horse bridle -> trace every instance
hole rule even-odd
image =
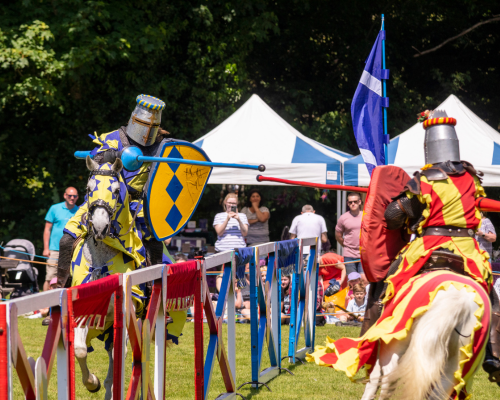
[[[92,226],[92,217],[93,212],[97,207],[101,207],[105,209],[109,216],[109,221],[108,225],[106,229],[106,236],[115,237],[111,233],[111,227],[112,219],[116,211],[118,204],[118,199],[117,197],[113,208],[106,202],[102,199],[98,199],[89,204],[88,209],[87,215],[88,231],[89,235],[93,235]],[[119,173],[112,170],[91,170],[89,177],[89,181],[93,176],[98,175],[111,176],[115,178],[119,179]],[[87,184],[87,199],[90,199],[90,194],[89,189]]]

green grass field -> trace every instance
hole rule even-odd
[[[282,366],[290,369],[296,376],[283,373],[268,383],[272,391],[271,393],[264,387],[258,390],[251,389],[250,385],[243,387],[239,392],[248,399],[260,400],[321,399],[336,399],[349,400],[360,399],[363,391],[363,385],[354,384],[344,375],[329,368],[322,368],[312,364],[302,365],[289,365],[285,359]],[[187,323],[179,345],[170,347],[167,351],[167,362],[166,399],[194,399],[194,347],[193,323]],[[250,336],[250,324],[237,324],[237,386],[251,379]],[[19,327],[26,352],[36,360],[41,354],[46,328],[41,325],[41,320],[31,320],[19,318]],[[474,383],[474,399],[491,400],[500,398],[500,388],[488,381],[485,373],[482,371],[476,375]],[[89,367],[103,382],[107,372],[108,358],[102,344],[96,340],[93,344],[96,351],[89,355]],[[316,329],[317,344],[323,344],[326,335],[335,338],[357,335],[360,328],[327,326]],[[80,368],[76,364],[76,387],[77,399],[104,399],[104,388],[98,394],[91,394],[82,386]],[[218,367],[216,362],[208,399],[214,399],[225,390]],[[49,385],[49,399],[57,399],[56,364],[52,372],[53,377]],[[15,383],[14,399],[22,399],[23,395],[16,373],[13,372]],[[288,352],[288,328],[282,330],[283,356]],[[126,378],[131,375],[131,353],[129,348],[126,365]],[[205,329],[205,348],[208,343],[207,329]],[[269,366],[268,359],[264,359],[263,366]],[[154,358],[154,350],[152,346],[151,353]],[[299,342],[299,349],[304,344]],[[129,380],[125,378],[126,386]]]

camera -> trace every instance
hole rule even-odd
[[[237,207],[235,206],[231,206],[230,209],[231,212],[236,212],[237,211]]]

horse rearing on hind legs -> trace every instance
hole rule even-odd
[[[83,232],[74,246],[72,261],[72,286],[83,284],[117,273],[126,273],[145,266],[146,254],[140,235],[129,207],[129,197],[126,186],[121,176],[122,162],[118,158],[113,164],[107,163],[100,165],[88,157],[86,161],[90,176],[87,185],[87,199],[77,228]],[[89,371],[87,364],[87,351],[92,351],[91,340],[97,337],[104,341],[109,358],[109,368],[104,384],[107,400],[112,398],[113,365],[113,326],[114,304],[112,296],[109,306],[103,330],[89,329],[89,321],[75,328],[75,355],[82,371],[82,381],[89,392],[97,392],[101,386],[99,379]],[[144,289],[138,286],[132,286],[132,293],[137,316],[141,314],[143,309]]]

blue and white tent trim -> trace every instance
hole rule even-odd
[[[436,109],[445,110],[449,116],[457,120],[456,130],[460,145],[461,159],[472,163],[476,169],[484,173],[483,186],[495,187],[500,185],[500,133],[488,125],[463,104],[456,96],[451,95]],[[424,130],[421,123],[417,123],[409,129],[391,140],[388,146],[388,164],[402,167],[410,176],[425,165],[424,148]],[[370,177],[361,155],[349,159],[344,164],[344,185],[369,186]]]
[[[257,164],[263,164],[267,167],[264,175],[285,179],[305,181],[324,184],[340,184],[342,180],[342,163],[353,156],[324,145],[303,135],[284,120],[274,111],[258,96],[254,94],[233,114],[213,130],[193,143],[205,151],[212,161],[230,163]],[[208,184],[235,184],[256,185],[269,184],[276,185],[276,182],[256,182],[256,171],[239,169],[213,168]]]

